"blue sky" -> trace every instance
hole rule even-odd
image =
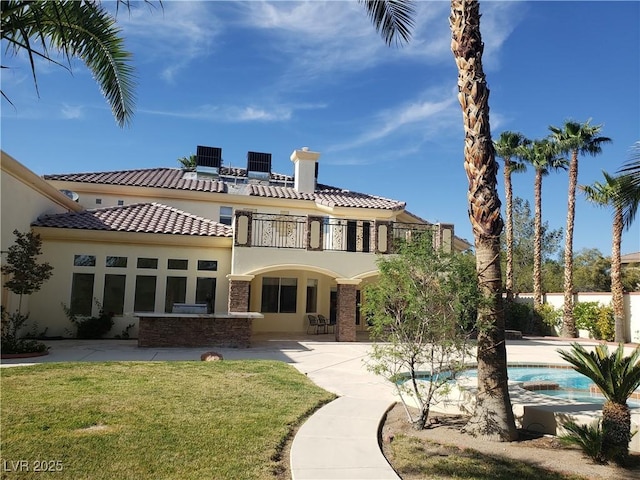
[[[433,222],[455,223],[457,236],[474,240],[467,215],[467,182],[463,168],[461,111],[456,98],[457,71],[450,51],[449,2],[418,2],[414,39],[402,48],[387,47],[374,30],[361,5],[355,2],[165,2],[163,11],[136,4],[130,14],[121,9],[117,17],[137,69],[136,113],[131,127],[119,129],[90,74],[81,63],[73,63],[72,74],[54,65],[37,63],[40,98],[36,94],[28,65],[23,57],[3,57],[2,88],[15,105],[2,101],[2,149],[39,174],[177,166],[177,158],[195,153],[197,144],[222,147],[224,165],[246,167],[246,151],[272,152],[274,172],[293,174],[290,152],[305,145],[320,153],[319,182],[405,201],[409,211]],[[629,148],[640,139],[640,2],[487,2],[483,0],[481,28],[485,44],[484,65],[490,90],[491,126],[494,139],[504,130],[520,131],[531,139],[547,136],[549,125],[561,126],[566,119],[603,124],[602,134],[614,139],[599,157],[580,158],[579,184],[590,184],[602,178],[602,169],[614,174],[629,157]],[[592,206],[578,195],[574,249],[597,248],[607,256],[611,250],[611,211]],[[567,173],[554,173],[543,180],[543,218],[553,229],[566,226]],[[531,170],[514,178],[514,195],[533,201],[533,174]],[[640,251],[640,221],[624,234],[622,253]],[[499,192],[503,199],[502,171],[499,172]]]

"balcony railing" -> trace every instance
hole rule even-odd
[[[343,219],[315,216],[301,216],[255,213],[247,211],[237,211],[235,215],[235,245],[242,247],[259,247],[301,249],[315,251],[333,251],[375,253],[393,253],[399,241],[410,241],[415,235],[427,232],[431,233],[435,248],[443,248],[450,252],[453,239],[453,225],[404,223],[375,220]]]

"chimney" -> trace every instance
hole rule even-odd
[[[321,153],[310,151],[308,147],[304,147],[301,149],[294,150],[290,157],[291,160],[294,164],[294,174],[295,182],[294,186],[297,191],[303,193],[313,193],[316,188],[318,159]]]

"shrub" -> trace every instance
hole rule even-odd
[[[111,330],[114,324],[113,318],[114,312],[105,312],[100,302],[96,299],[93,300],[99,309],[99,315],[96,317],[78,317],[66,304],[62,303],[62,307],[66,315],[70,321],[76,328],[76,338],[83,339],[100,339]]]
[[[511,302],[505,302],[505,328],[511,330],[518,330],[524,332],[529,332],[533,329],[531,328],[532,308],[527,304],[513,301]]]
[[[24,325],[28,319],[28,314],[24,315],[17,312],[9,314],[3,307],[0,312],[1,318],[1,349],[2,353],[11,354],[25,353],[34,352],[34,353],[47,351],[48,347],[45,344],[34,340],[27,340],[18,336],[18,332]]]
[[[588,330],[591,337],[600,340],[613,341],[615,334],[615,326],[612,307],[603,305],[597,302],[580,302],[575,304],[573,312],[576,323],[576,328],[581,329]]]
[[[602,464],[607,464],[607,458],[603,451],[603,441],[604,435],[599,421],[595,422],[591,425],[579,425],[572,421],[568,421],[562,425],[569,433],[558,437],[562,442],[569,445],[576,445],[580,447],[585,455],[591,458],[594,462]]]
[[[561,310],[556,308],[550,304],[546,303],[539,306],[534,313],[534,316],[538,325],[540,325],[543,334],[556,334],[557,328],[560,326],[562,317]]]

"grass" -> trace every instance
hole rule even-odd
[[[48,473],[47,478],[64,479],[204,479],[273,479],[281,466],[280,451],[295,425],[320,405],[334,399],[333,395],[319,388],[288,364],[272,361],[225,361],[219,362],[126,362],[45,364],[34,367],[5,368],[1,370],[2,479],[42,478],[43,473],[33,472],[36,462],[46,461],[61,471]]]
[[[396,435],[390,447],[390,461],[402,478],[411,479],[416,478],[446,480],[454,479],[477,480],[585,480],[582,476],[565,475],[539,468],[523,462],[511,459],[495,457],[483,454],[473,450],[461,450],[455,447],[441,446],[434,446],[415,437],[404,435]]]

